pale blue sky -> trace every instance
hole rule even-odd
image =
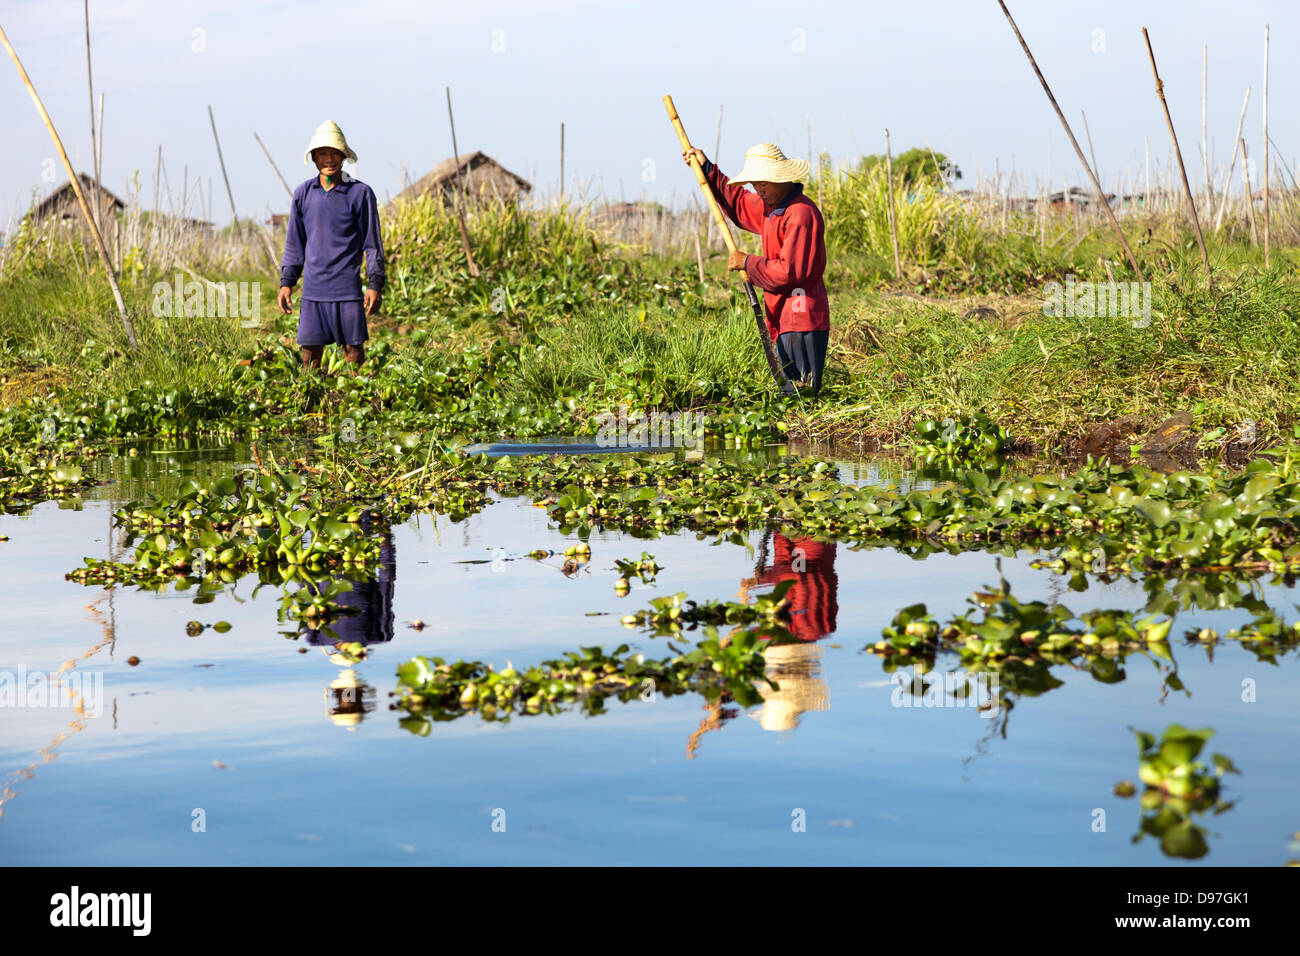
[[[559,122],[565,121],[569,191],[581,176],[610,196],[687,203],[695,187],[681,160],[659,98],[670,91],[694,140],[712,154],[719,103],[725,104],[720,165],[733,170],[750,144],[775,139],[790,155],[806,156],[810,116],[814,149],[844,159],[882,150],[886,125],[896,150],[928,142],[960,163],[968,186],[976,174],[1014,168],[1030,181],[1081,182],[1082,171],[995,0],[935,0],[927,3],[773,2],[590,2],[586,0],[490,0],[453,4],[387,0],[262,3],[90,0],[95,88],[105,93],[104,181],[117,192],[138,169],[146,204],[151,203],[156,151],[161,142],[172,187],[178,191],[183,167],[214,185],[213,218],[230,220],[205,107],[213,105],[239,214],[265,216],[288,201],[251,135],[258,131],[292,186],[309,176],[301,155],[314,127],[328,117],[340,123],[361,160],[352,170],[383,198],[400,190],[404,164],[414,179],[451,153],[443,87],[452,86],[460,150],[482,149],[547,192],[559,182]],[[1200,182],[1201,43],[1209,42],[1209,126],[1214,161],[1225,164],[1246,85],[1253,88],[1244,134],[1253,155],[1260,155],[1264,23],[1271,23],[1270,133],[1291,166],[1300,152],[1300,6],[1280,0],[1153,2],[1102,0],[1012,0],[1009,5],[1081,141],[1080,109],[1086,110],[1103,178],[1110,189],[1131,170],[1141,187],[1144,137],[1150,137],[1152,162],[1166,163],[1170,150],[1140,33],[1148,26],[1191,178]],[[0,18],[80,169],[91,167],[82,6],[78,0],[6,0]],[[0,225],[37,190],[50,191],[41,169],[55,151],[11,64],[0,62],[0,129],[7,131]]]

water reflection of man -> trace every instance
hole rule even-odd
[[[762,680],[755,687],[764,700],[763,710],[753,715],[767,731],[785,732],[796,728],[803,713],[829,709],[829,688],[819,677],[822,649],[816,642],[836,630],[838,581],[834,566],[836,545],[805,538],[793,540],[779,533],[766,533],[753,576],[741,580],[740,597],[747,598],[751,588],[794,582],[787,592],[788,628],[800,643],[769,647],[765,654],[767,677],[779,686],[776,690]],[[724,706],[732,702],[729,693],[707,707],[708,713],[688,742],[687,755],[693,759],[703,733],[718,729],[737,713]]]
[[[788,628],[801,644],[773,646],[766,651],[767,677],[778,685],[778,690],[762,681],[757,688],[764,699],[763,710],[756,716],[765,730],[784,732],[794,729],[805,711],[825,711],[829,706],[829,691],[819,676],[822,649],[814,643],[836,630],[838,582],[834,567],[836,545],[807,538],[792,540],[778,532],[772,535],[772,564],[766,565],[767,542],[765,538],[754,577],[741,582],[743,588],[794,582],[787,592]]]
[[[792,541],[783,534],[775,533],[772,537],[772,564],[764,567],[766,547],[762,549],[754,577],[742,581],[742,590],[765,585],[776,585],[788,580],[795,582],[787,593],[788,608],[790,615],[789,630],[802,641],[817,641],[836,629],[838,581],[834,566],[836,550],[835,542],[823,543],[807,537]]]
[[[309,644],[322,647],[332,662],[344,669],[325,691],[326,712],[335,725],[354,730],[375,705],[376,690],[359,677],[353,667],[355,660],[338,650],[339,645],[356,643],[365,646],[392,641],[394,634],[393,598],[395,587],[396,563],[395,546],[387,530],[381,542],[379,565],[373,578],[336,577],[331,579],[351,584],[351,590],[340,593],[335,600],[341,606],[355,608],[355,613],[342,613],[320,628],[313,628],[304,623],[300,626],[300,636]],[[361,521],[364,531],[371,531],[371,516],[368,512]]]
[[[313,628],[303,623],[299,632],[306,642],[314,646],[332,646],[336,644],[355,643],[366,645],[389,642],[393,639],[394,629],[393,599],[396,569],[395,548],[390,535],[386,533],[381,544],[379,565],[373,578],[336,577],[331,579],[351,584],[351,590],[340,593],[335,600],[340,606],[356,609],[353,613],[341,613],[321,628]]]

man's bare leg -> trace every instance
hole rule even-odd
[[[360,367],[365,360],[365,344],[351,345],[344,345],[345,360],[350,363]]]
[[[301,357],[304,369],[320,369],[323,356],[324,346],[301,346]]]

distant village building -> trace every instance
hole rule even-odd
[[[1072,211],[1076,209],[1085,211],[1093,207],[1097,203],[1097,198],[1094,192],[1078,187],[1072,187],[1066,192],[1058,192],[1051,194],[1048,198],[1050,205],[1057,210]],[[1115,199],[1114,194],[1105,194],[1106,204],[1112,204]]]
[[[397,195],[396,200],[412,200],[428,194],[439,196],[446,200],[457,190],[463,194],[489,200],[516,201],[532,189],[531,184],[516,174],[506,169],[480,150],[444,160],[424,176]]]

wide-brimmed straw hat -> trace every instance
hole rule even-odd
[[[304,156],[305,165],[312,165],[311,151],[320,147],[332,147],[345,154],[346,160],[357,163],[357,155],[348,145],[345,137],[340,127],[334,121],[325,121],[315,130]]]
[[[776,183],[801,182],[808,178],[810,171],[810,165],[808,161],[788,159],[774,143],[761,143],[750,148],[746,153],[743,167],[740,173],[729,181],[733,184],[742,184],[767,181]]]

